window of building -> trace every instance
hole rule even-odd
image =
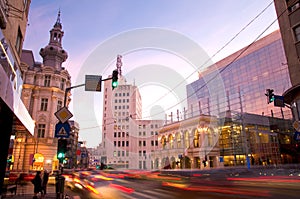
[[[120,151],[118,151],[118,157],[120,157]]]
[[[43,111],[47,111],[48,101],[48,99],[46,98],[42,98],[41,101],[41,105],[40,110]]]
[[[38,133],[37,137],[40,138],[44,138],[45,136],[46,125],[44,124],[38,124]]]
[[[146,157],[146,151],[144,149],[143,154],[143,156]]]
[[[50,85],[51,76],[49,75],[45,75],[44,80],[44,85],[45,87],[49,87]]]
[[[129,145],[129,141],[126,141],[126,147],[130,146]]]
[[[299,42],[300,40],[300,25],[299,25],[295,27],[294,30],[295,38],[296,42]]]
[[[154,140],[151,140],[151,146],[154,146]]]
[[[141,148],[142,145],[142,141],[139,141],[139,145]]]
[[[300,7],[300,2],[298,2],[288,8],[289,12],[293,12],[294,11]]]
[[[126,155],[125,154],[124,150],[123,152],[122,150],[122,156]]]
[[[139,151],[139,155],[141,158],[142,155],[142,151]]]
[[[120,147],[121,146],[121,142],[119,140],[118,142],[118,147]]]
[[[158,140],[155,140],[155,146],[158,146]]]
[[[117,142],[115,140],[114,142],[114,147],[116,147],[117,146]]]
[[[129,155],[129,151],[126,151],[126,155],[128,158]]]
[[[122,141],[122,147],[126,146],[125,145],[125,141]]]
[[[146,146],[146,141],[143,141],[143,146]]]
[[[60,89],[63,90],[65,89],[65,79],[61,79],[60,85]]]
[[[62,101],[60,100],[58,100],[57,105],[57,111],[61,109],[62,107]]]
[[[17,54],[20,54],[22,49],[21,50],[22,44],[22,42],[23,38],[22,33],[20,29],[20,26],[18,30],[18,35],[17,35],[15,47],[17,52],[19,53]]]
[[[115,157],[117,156],[117,152],[115,150],[113,153],[114,158]]]

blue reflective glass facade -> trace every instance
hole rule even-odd
[[[282,95],[285,90],[291,86],[286,58],[284,52],[282,40],[279,31],[275,31],[269,35],[257,41],[246,50],[241,50],[216,63],[215,66],[208,67],[208,70],[201,72],[199,79],[187,86],[188,104],[189,116],[199,115],[200,113],[204,114],[221,116],[225,111],[250,113],[281,118],[292,118],[291,112],[289,108],[274,107],[273,103],[267,104],[266,89],[269,88],[274,89],[275,95]],[[242,51],[244,53],[239,56]],[[214,67],[217,69],[212,69]]]

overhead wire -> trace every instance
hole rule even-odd
[[[152,106],[156,103],[158,102],[172,92],[189,78],[197,72],[199,71],[199,69],[206,65],[209,61],[217,55],[225,48],[235,39],[249,26],[261,15],[273,4],[273,0],[258,14],[247,24],[236,34],[223,46],[215,53],[213,54],[211,58],[207,59],[203,64],[189,75],[186,77],[180,82],[162,96],[152,103],[145,108],[147,109]]]
[[[213,80],[220,74],[236,61],[239,57],[253,45],[268,29],[288,10],[286,8],[280,15],[278,15],[276,19],[271,22],[271,24],[266,27],[251,43],[240,51],[240,52],[231,62],[221,69],[220,69],[219,73],[210,78],[208,81],[192,93],[185,98],[180,101],[177,103],[171,106],[164,111],[166,111],[170,110],[183,102],[194,95],[202,89],[209,83]],[[152,116],[152,117],[160,114],[165,112],[160,112],[153,115]],[[273,1],[268,5],[268,6],[272,4]],[[222,48],[224,48],[223,46]]]

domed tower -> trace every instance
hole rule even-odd
[[[64,34],[62,30],[62,25],[60,21],[60,12],[59,10],[57,20],[53,27],[50,31],[50,39],[49,44],[45,47],[40,49],[40,54],[42,57],[44,66],[48,66],[53,67],[56,69],[54,70],[61,71],[62,69],[62,63],[68,58],[68,54],[67,53],[62,47],[62,38]]]

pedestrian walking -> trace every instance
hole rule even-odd
[[[49,176],[49,174],[47,170],[44,170],[42,181],[42,197],[44,197],[47,193],[47,187]]]
[[[42,192],[42,184],[41,171],[37,171],[35,176],[33,180],[31,182],[33,183],[34,187],[34,194],[33,199],[37,199],[38,197],[37,198],[38,193]]]

